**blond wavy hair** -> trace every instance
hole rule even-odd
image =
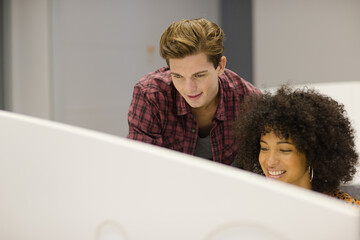
[[[204,53],[207,55],[209,62],[213,63],[214,67],[217,68],[224,51],[223,40],[224,42],[224,33],[218,25],[211,21],[204,18],[199,18],[195,19],[187,19],[174,22],[165,30],[160,39],[160,56],[165,59],[169,66],[169,58],[182,58],[200,53]]]

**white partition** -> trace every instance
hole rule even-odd
[[[147,240],[151,239],[162,240],[212,240],[254,239],[263,240],[343,239],[352,240],[359,239],[360,211],[339,200],[279,182],[268,180],[260,176],[227,166],[169,150],[105,134],[7,112],[0,112],[0,147],[0,239],[13,240],[65,240]]]

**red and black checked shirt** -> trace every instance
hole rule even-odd
[[[182,96],[175,88],[171,81],[170,68],[164,67],[148,74],[137,83],[134,88],[133,97],[128,113],[129,133],[127,138],[136,140],[160,146],[193,155],[198,137],[198,128],[196,120],[192,114],[188,105]],[[232,124],[239,106],[247,95],[260,92],[259,90],[230,70],[226,69],[224,73],[219,78],[219,105],[212,122],[211,137],[211,148],[214,161],[230,165],[233,161],[237,153],[237,149],[232,131]]]

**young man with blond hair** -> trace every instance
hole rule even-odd
[[[183,20],[172,23],[164,32],[160,40],[160,54],[165,59],[168,66],[159,69],[144,76],[134,87],[133,97],[128,113],[129,131],[128,138],[160,146],[230,165],[233,161],[237,153],[232,127],[237,110],[247,95],[261,93],[258,89],[240,77],[235,73],[225,68],[226,64],[226,58],[223,54],[223,48],[224,33],[218,25],[204,18],[188,20]]]

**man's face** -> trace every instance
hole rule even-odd
[[[225,68],[226,58],[222,57],[219,65],[215,70],[213,63],[209,62],[206,55],[203,53],[198,54],[179,59],[175,58],[168,59],[171,72],[172,82],[177,90],[184,98],[189,105],[193,108],[206,108],[217,100],[217,96],[219,89],[218,76],[222,74]]]

